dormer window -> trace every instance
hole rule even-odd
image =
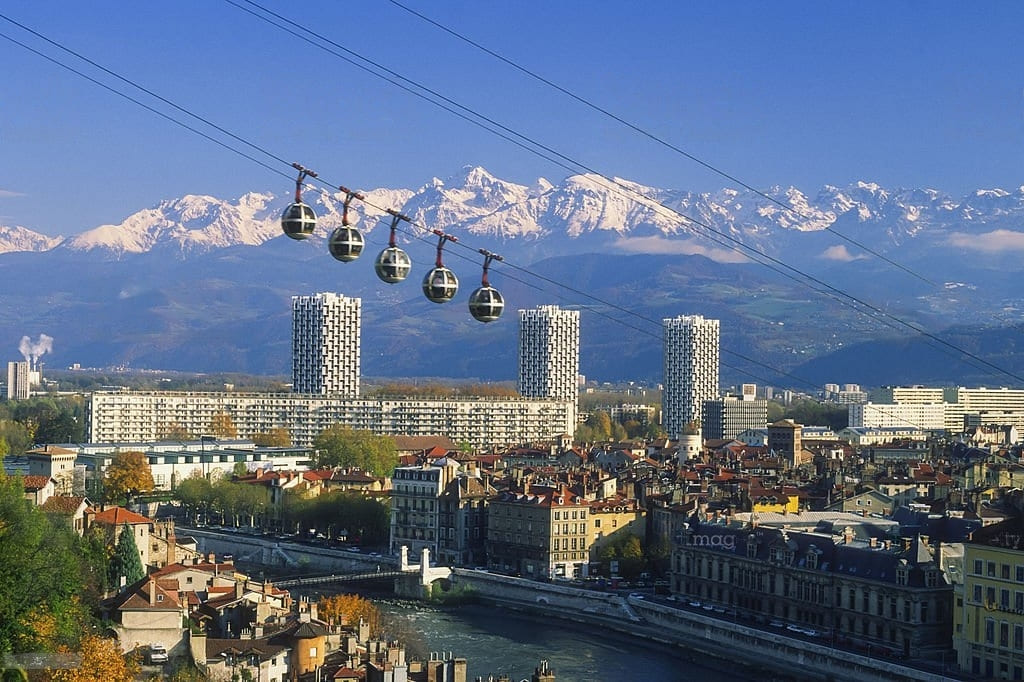
[[[814,570],[818,569],[818,552],[812,550],[807,553],[806,564],[807,568]]]
[[[770,548],[770,562],[778,563],[782,561],[783,555],[782,550],[776,547]]]
[[[747,558],[752,559],[756,557],[757,549],[757,543],[752,539],[747,542],[746,548],[747,552]]]
[[[905,587],[908,583],[908,578],[909,572],[908,568],[904,566],[898,567],[896,572],[897,584]]]

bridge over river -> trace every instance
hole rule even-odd
[[[213,529],[180,527],[178,532],[194,536],[201,552],[222,557],[229,555],[236,561],[272,569],[300,569],[315,572],[309,575],[276,581],[275,585],[284,588],[296,586],[367,580],[395,579],[395,595],[410,598],[422,598],[436,581],[451,579],[452,570],[447,567],[434,567],[430,565],[429,549],[423,548],[419,564],[409,563],[408,547],[402,546],[398,557],[369,554],[349,549],[342,549],[266,537],[227,532]]]

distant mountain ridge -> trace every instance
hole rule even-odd
[[[465,167],[461,173],[445,180],[435,179],[417,189],[377,189],[366,192],[367,202],[353,202],[354,217],[373,230],[388,207],[399,210],[423,226],[505,242],[551,239],[561,241],[597,236],[622,240],[630,252],[646,252],[642,241],[631,245],[633,239],[663,238],[701,241],[708,229],[687,219],[691,218],[770,254],[799,247],[800,234],[850,230],[853,236],[868,236],[873,249],[883,253],[896,252],[923,236],[929,238],[928,248],[958,248],[991,253],[1007,247],[1024,251],[1024,186],[1011,192],[1001,189],[979,190],[958,200],[932,189],[887,190],[873,183],[859,182],[844,188],[826,185],[812,197],[793,187],[772,187],[764,192],[791,211],[748,190],[724,189],[711,194],[648,187],[625,180],[589,175],[570,176],[556,186],[542,178],[530,187],[501,180],[479,167]],[[181,256],[239,245],[257,246],[280,236],[278,217],[291,198],[288,194],[248,193],[234,201],[190,194],[132,214],[119,224],[99,226],[67,238],[47,237],[22,227],[0,227],[0,253],[62,249],[108,253],[114,256],[160,250]],[[341,223],[342,193],[306,189],[303,199],[318,212],[320,237]],[[836,252],[809,254],[829,259],[858,258],[866,254]],[[848,251],[856,250],[836,237],[836,246]],[[702,243],[713,255],[723,247]],[[972,245],[969,236],[982,238]]]
[[[657,379],[660,372],[660,319],[695,312],[723,319],[723,376],[742,382],[743,362],[729,362],[729,351],[759,359],[763,381],[781,381],[794,368],[839,382],[869,383],[864,377],[844,375],[853,357],[870,357],[870,348],[910,348],[890,341],[914,335],[911,331],[835,302],[833,295],[782,268],[754,264],[736,241],[924,329],[937,331],[958,325],[958,339],[1019,325],[1024,304],[1018,273],[1024,242],[1024,190],[979,190],[958,200],[932,189],[889,190],[868,182],[823,187],[812,196],[792,187],[772,187],[764,192],[795,212],[747,190],[725,189],[710,194],[647,187],[625,180],[578,174],[555,184],[541,178],[529,186],[500,180],[480,167],[467,167],[448,179],[434,179],[417,189],[373,189],[352,205],[353,217],[368,239],[362,259],[341,265],[326,253],[325,236],[341,223],[342,193],[307,188],[302,195],[319,216],[315,237],[302,244],[282,236],[278,219],[290,194],[250,193],[233,200],[190,194],[135,213],[116,225],[102,225],[65,238],[44,236],[22,227],[0,227],[0,276],[6,281],[0,308],[0,345],[14,351],[22,334],[54,336],[53,363],[100,366],[125,364],[197,371],[288,372],[290,295],[334,291],[364,298],[364,373],[373,375],[442,375],[506,379],[514,376],[515,309],[547,302],[584,309],[582,372],[595,377]],[[479,247],[501,253],[508,263],[540,273],[548,280],[536,283],[502,263],[492,268],[492,280],[505,294],[508,306],[503,319],[485,326],[470,320],[464,305],[480,278]],[[440,229],[461,239],[446,261],[463,282],[456,300],[441,307],[423,300],[417,281],[433,261],[436,241],[421,228]],[[389,287],[373,275],[372,260],[387,241],[388,207],[408,215],[416,226],[404,224],[398,239],[414,260],[414,271],[407,282]],[[928,376],[974,370],[932,360]],[[917,278],[856,247],[856,241],[921,275]],[[902,367],[908,381],[916,381],[913,350]],[[563,281],[591,299],[550,284]],[[1000,361],[1016,367],[1016,348]],[[872,370],[869,362],[856,369],[862,375]]]

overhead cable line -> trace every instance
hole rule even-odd
[[[690,160],[724,178],[771,202],[784,210],[805,218],[813,217],[793,206],[785,204],[774,197],[716,166],[702,159],[642,127],[570,90],[459,32],[419,12],[396,0],[387,0],[394,5],[456,38],[489,55],[518,71],[539,82],[554,89],[581,104],[607,117],[658,144]],[[827,225],[824,229],[851,244],[920,280],[934,287],[939,286],[936,282],[872,249],[866,245],[838,231],[831,225]]]
[[[130,101],[208,140],[281,175],[286,174],[247,154],[238,150],[223,142],[156,109],[99,81],[36,50],[4,34],[0,34],[12,42],[88,80],[93,83]],[[283,162],[281,158],[262,147],[254,144],[236,135],[198,115],[160,96],[130,80],[119,75],[74,52],[1,14],[0,17],[26,30],[55,46],[89,63],[124,82],[164,102],[178,110],[206,124],[236,140],[262,153],[275,160]],[[653,324],[658,324],[657,322],[641,315],[632,310],[616,305],[593,296],[565,284],[538,274],[520,266],[509,263],[505,263],[511,267],[529,275],[548,282],[556,286],[562,287],[575,293]],[[893,319],[927,337],[932,338],[964,355],[975,359],[989,367],[1018,378],[1014,375],[974,355],[936,337],[886,313],[882,314]],[[810,279],[839,294],[844,295],[860,303],[866,307],[881,313],[878,309],[836,289],[827,284],[807,275],[803,275]],[[805,274],[780,261],[740,243],[743,248],[751,249],[755,253],[765,258],[778,262],[781,266],[801,274]],[[749,361],[757,363],[777,373],[788,376],[808,385],[812,384],[792,375],[787,375],[776,368],[758,362],[749,358],[743,358]],[[705,226],[713,232],[722,234],[710,226],[687,217],[668,207],[660,204],[655,204],[671,211],[683,218]],[[431,231],[425,226],[415,225],[426,232]],[[760,263],[774,270],[775,268],[765,263]],[[850,305],[837,297],[836,300],[848,305]],[[785,275],[796,281],[791,275]],[[653,201],[645,196],[646,201]],[[817,293],[828,293],[816,290]],[[620,320],[616,320],[621,324],[625,324]],[[727,235],[721,235],[729,240]],[[711,238],[718,243],[723,243]],[[230,0],[225,0],[232,4]]]
[[[600,183],[614,191],[640,197],[652,208],[659,207],[682,219],[718,235],[733,246],[706,235],[711,240],[731,250],[739,252],[757,262],[822,294],[826,293],[760,260],[765,259],[778,266],[808,280],[834,294],[834,299],[855,309],[858,305],[878,316],[891,320],[896,324],[883,323],[894,329],[902,327],[924,336],[962,356],[970,357],[998,373],[1007,375],[1023,383],[1024,377],[999,367],[914,325],[794,267],[715,228],[710,224],[687,215],[638,191],[615,178],[610,179],[595,169],[555,150],[435,91],[349,49],[307,27],[262,6],[252,0],[240,0],[288,25],[282,25],[259,13],[241,6],[234,0],[223,1],[298,38],[394,84],[393,76],[425,92],[502,130],[529,145],[492,130],[479,121],[457,112],[453,113],[527,150],[572,172],[582,169],[600,178]],[[353,62],[352,58],[338,54],[309,38],[308,34],[355,58],[387,73],[390,77],[381,76],[365,65]],[[449,107],[403,85],[399,85],[402,89],[451,112]],[[528,145],[534,146],[565,161],[557,161]]]

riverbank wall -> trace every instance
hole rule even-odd
[[[741,661],[750,667],[770,671],[792,679],[838,682],[891,681],[937,682],[960,679],[862,655],[724,619],[643,599],[601,592],[466,569],[453,569],[452,585],[472,589],[483,602],[550,617],[556,617],[628,634],[683,649],[687,652],[713,656],[724,661]]]

